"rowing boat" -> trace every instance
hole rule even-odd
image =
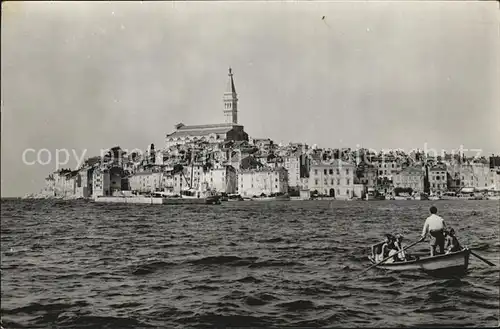
[[[383,269],[395,271],[421,270],[436,274],[457,274],[466,272],[469,262],[470,251],[467,247],[459,251],[451,253],[425,257],[415,257],[407,261],[401,261],[389,263],[383,263],[376,266],[377,267]],[[369,260],[374,264],[376,263],[372,256],[368,256]]]

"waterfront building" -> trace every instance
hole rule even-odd
[[[227,165],[225,166],[221,166],[214,168],[208,170],[202,174],[201,183],[205,185],[209,189],[221,193],[226,193],[231,194],[236,193],[237,189],[237,176],[236,169],[231,166]]]
[[[491,184],[491,178],[490,174],[491,170],[489,165],[481,162],[475,163],[468,162],[468,163],[462,165],[460,169],[461,185],[463,187],[472,187],[476,189],[482,190],[487,189]]]
[[[75,196],[79,198],[87,198],[92,196],[92,175],[94,168],[89,166],[85,166],[79,169],[76,177],[75,190]]]
[[[489,190],[500,191],[500,167],[496,168],[492,168],[490,169],[489,178],[490,182],[489,186]]]
[[[333,197],[341,199],[349,199],[353,197],[363,197],[363,186],[355,183],[355,178],[356,168],[354,164],[339,160],[335,160],[328,163],[316,163],[311,165],[308,181],[309,185],[308,187],[311,193]]]
[[[55,197],[73,197],[75,196],[78,171],[72,171],[68,169],[62,169],[55,172],[46,179],[46,185],[43,193]]]
[[[283,167],[287,170],[288,174],[288,183],[290,187],[297,188],[302,184],[300,184],[301,172],[301,154],[297,153],[294,153],[284,157],[283,162]]]
[[[288,193],[288,175],[286,169],[282,167],[274,168],[263,168],[257,169],[244,169],[239,172],[238,177],[238,192],[240,195],[250,197],[255,196],[275,194]]]
[[[110,185],[111,181],[110,180],[110,174],[109,170],[97,167],[92,174],[92,189],[94,197],[103,196],[112,196]]]
[[[238,124],[238,101],[234,83],[232,70],[229,69],[227,88],[223,98],[224,107],[223,112],[226,123],[216,124],[194,125],[186,125],[182,123],[177,124],[173,133],[167,134],[165,142],[166,148],[177,145],[198,142],[219,143],[229,141],[248,141],[248,134],[244,131],[244,127]]]
[[[422,168],[416,167],[407,167],[400,172],[395,174],[393,177],[393,182],[394,188],[411,188],[415,192],[424,192],[424,181],[425,173]]]
[[[431,194],[435,194],[440,195],[448,190],[448,185],[447,168],[444,163],[437,163],[428,169],[428,177],[430,190]]]
[[[141,194],[144,193],[148,193],[160,191],[163,191],[163,183],[166,182],[167,178],[164,179],[162,176],[163,172],[152,172],[154,171],[145,171],[137,172],[128,179],[131,191],[136,192]]]

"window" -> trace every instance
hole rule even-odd
[[[440,176],[436,176],[436,180],[440,180]]]
[[[351,184],[350,183],[350,181],[348,177],[346,181],[347,185]]]
[[[379,172],[379,175],[383,175],[383,171],[381,169]]]
[[[346,175],[349,175],[349,169],[346,169]]]
[[[324,169],[324,175],[327,175],[327,169]]]
[[[319,180],[317,179],[315,179],[315,185],[318,185],[319,184]]]
[[[334,180],[332,178],[330,182],[332,186],[333,184],[334,186]]]
[[[340,185],[340,179],[337,179],[337,185]]]
[[[316,168],[314,171],[315,176],[316,175],[318,174],[318,170]]]
[[[436,186],[435,182],[434,184],[433,182],[432,187],[435,188]]]
[[[336,174],[339,175],[340,174],[340,170],[338,169],[336,169]]]
[[[333,169],[329,169],[329,174],[332,175],[333,175]]]

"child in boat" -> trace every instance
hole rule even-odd
[[[399,251],[395,258],[395,261],[404,261],[406,260],[406,256],[404,251],[402,251],[404,248],[402,243],[403,241],[403,237],[402,235],[398,233],[395,238],[394,244],[396,252],[397,251]]]
[[[455,234],[454,228],[450,228],[449,230],[445,232],[445,243],[446,243],[445,247],[446,253],[455,252],[459,251],[462,249]]]

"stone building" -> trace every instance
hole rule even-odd
[[[354,164],[339,160],[335,160],[328,163],[315,163],[311,165],[310,173],[308,179],[309,189],[311,193],[333,197],[340,199],[349,199],[353,197],[363,197],[364,189],[362,185],[355,183],[356,168]]]
[[[238,179],[238,192],[240,195],[250,197],[255,196],[275,194],[283,194],[288,192],[288,177],[286,169],[282,167],[276,168],[266,168],[242,170],[239,172]]]
[[[416,167],[408,167],[393,176],[393,182],[394,188],[411,188],[415,192],[424,192],[424,181],[425,173],[422,168]]]

